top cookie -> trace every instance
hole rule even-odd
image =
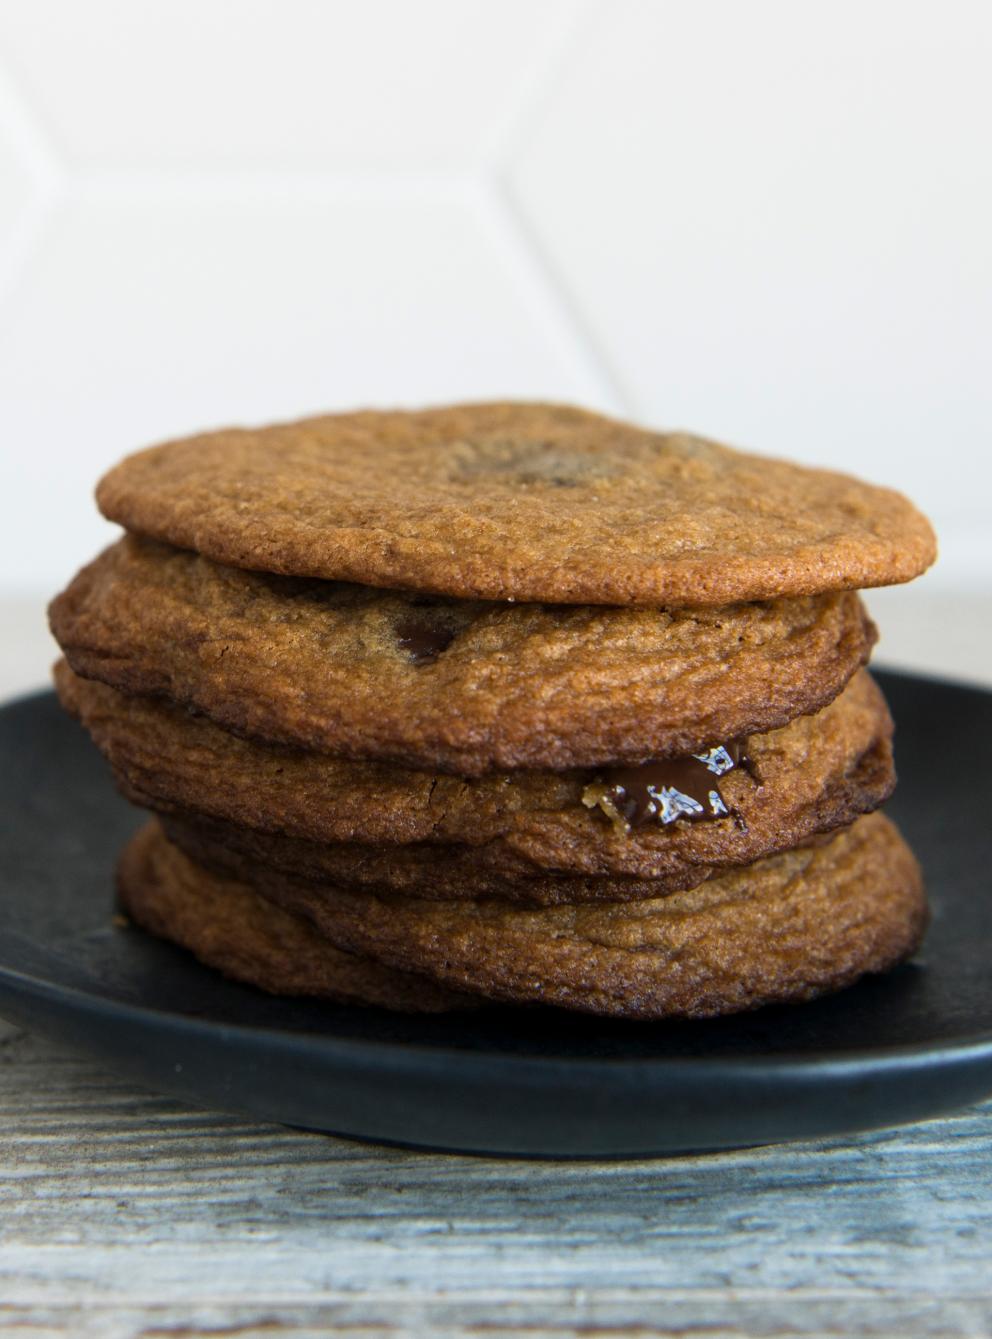
[[[127,458],[100,481],[96,495],[103,514],[131,529],[237,567],[467,597],[538,602],[685,605],[718,604],[898,583],[919,575],[935,558],[935,539],[927,520],[900,494],[837,474],[739,452],[685,433],[657,434],[571,407],[540,404],[491,403],[412,412],[357,412],[253,430],[226,430],[153,447]]]

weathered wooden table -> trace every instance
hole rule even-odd
[[[446,1156],[375,1147],[196,1110],[144,1092],[97,1066],[8,1028],[0,1036],[0,1329],[27,1336],[272,1336],[425,1334],[960,1335],[992,1335],[992,1103],[937,1122],[862,1137],[706,1156],[612,1163],[562,1163]]]
[[[415,1153],[310,1135],[191,1108],[137,1089],[97,1065],[0,1023],[0,1330],[13,1336],[216,1336],[417,1335],[853,1335],[992,1335],[992,1102],[939,1122],[858,1137],[716,1155],[619,1163],[506,1161]],[[933,621],[921,620],[903,632],[935,645]],[[961,636],[988,623],[952,619]],[[992,664],[975,645],[969,669]]]

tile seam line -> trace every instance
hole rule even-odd
[[[577,386],[576,394],[614,412],[622,412],[622,402],[596,350],[576,326],[539,259],[520,234],[490,175],[479,173],[473,184],[471,204],[483,239],[501,266],[509,283],[516,288],[530,320]]]
[[[582,381],[588,381],[597,398],[613,413],[631,415],[634,406],[624,382],[579,309],[567,282],[552,264],[528,216],[516,198],[511,182],[513,165],[525,147],[526,137],[542,118],[553,97],[570,53],[583,38],[599,8],[592,0],[559,0],[542,36],[540,47],[525,73],[524,84],[492,131],[480,154],[479,194],[491,224],[499,235],[494,240],[506,250],[515,253],[517,277],[526,287]]]
[[[0,133],[6,141],[14,158],[24,172],[28,196],[16,213],[13,227],[0,248],[0,307],[7,308],[16,300],[17,292],[51,232],[65,187],[65,173],[58,149],[24,89],[4,50],[0,45]]]
[[[532,57],[526,62],[521,83],[485,136],[479,150],[479,159],[482,166],[492,169],[508,168],[522,150],[527,135],[540,120],[555,92],[569,54],[580,40],[591,20],[593,9],[592,0],[557,0],[541,34]]]
[[[547,249],[504,175],[496,170],[485,175],[492,209],[500,216],[506,234],[524,260],[532,275],[539,278],[545,301],[555,308],[560,325],[570,332],[572,342],[580,352],[582,361],[594,368],[597,380],[613,412],[636,419],[636,403],[616,365],[606,352],[591,325],[582,312],[567,281],[552,261]]]
[[[36,192],[55,194],[66,174],[65,164],[57,143],[23,86],[23,81],[0,43],[0,130],[5,131],[15,154],[26,168]]]
[[[276,191],[317,198],[336,198],[344,194],[450,200],[465,197],[472,174],[469,164],[451,170],[435,171],[424,169],[376,169],[359,171],[313,168],[221,168],[205,170],[154,169],[139,172],[125,167],[74,172],[66,183],[66,194],[76,199],[103,200],[109,202],[139,202],[150,198],[205,203],[252,196],[265,197]]]
[[[599,346],[577,319],[567,292],[558,283],[512,207],[498,174],[494,170],[437,174],[379,171],[352,173],[278,170],[238,171],[204,174],[189,172],[152,172],[138,176],[121,172],[79,173],[68,178],[61,196],[63,204],[138,205],[152,201],[199,207],[252,198],[264,203],[277,191],[300,200],[402,201],[463,207],[470,213],[488,215],[490,242],[515,256],[516,279],[528,289],[532,303],[544,313],[544,321],[580,376],[614,412],[629,412],[629,397]]]

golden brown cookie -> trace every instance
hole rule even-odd
[[[879,585],[911,579],[927,568],[936,553],[932,530],[903,496],[838,474],[738,452],[688,434],[650,432],[578,409],[550,404],[496,403],[409,412],[338,414],[260,429],[216,432],[144,450],[122,462],[101,481],[96,494],[103,514],[129,528],[235,566],[475,598],[578,603],[693,605],[721,604]]]
[[[830,702],[868,656],[876,634],[857,595],[849,592],[721,607],[671,610],[498,604],[437,599],[350,585],[266,576],[231,568],[155,542],[126,537],[82,571],[51,607],[52,628],[74,670],[133,693],[160,694],[196,708],[235,732],[353,759],[378,759],[466,775],[519,767],[557,769],[689,752],[701,745],[774,728]]]
[[[667,832],[671,848],[643,878],[608,874],[551,873],[521,868],[521,861],[506,857],[504,844],[493,842],[485,847],[417,842],[402,846],[374,846],[351,842],[314,842],[188,814],[162,814],[166,835],[195,861],[236,878],[249,878],[260,863],[307,880],[447,901],[453,898],[499,897],[537,907],[551,907],[562,902],[635,901],[694,886],[717,869],[746,864],[768,854],[805,844],[875,808],[892,792],[895,779],[889,738],[881,738],[799,818],[775,823],[771,816],[775,806],[758,807],[759,824],[750,829],[743,820],[712,824],[711,857],[719,847],[723,857],[718,864],[686,857],[706,849],[707,830],[682,822]],[[615,833],[620,845],[632,840],[628,832]]]
[[[388,847],[348,843],[324,844],[219,822],[191,814],[159,813],[159,820],[167,838],[199,865],[235,879],[248,881],[259,864],[311,882],[328,882],[352,889],[401,893],[409,897],[439,900],[498,898],[528,907],[597,901],[640,900],[663,892],[656,882],[620,876],[590,876],[522,871],[518,864],[496,865],[490,852],[467,846],[424,843]],[[692,872],[694,881],[699,881],[706,871]]]
[[[344,1003],[372,1005],[404,1012],[436,1012],[474,1006],[478,1002],[416,975],[391,969],[374,960],[338,950],[316,932],[309,922],[264,900],[249,886],[202,871],[166,841],[157,823],[149,823],[136,835],[121,854],[118,869],[118,887],[121,904],[133,922],[192,951],[198,959],[229,976],[277,995],[321,997]]]
[[[849,984],[865,973],[883,971],[908,957],[920,944],[928,916],[918,865],[894,826],[881,814],[863,817],[825,843],[783,853],[710,879],[691,890],[641,902],[528,909],[498,901],[427,902],[396,895],[376,895],[293,880],[258,867],[252,882],[265,897],[309,921],[335,945],[376,958],[392,967],[422,973],[447,986],[503,1001],[544,1004],[627,1018],[701,1017],[742,1011],[768,1003],[805,1000]]]
[[[80,718],[114,768],[119,785],[134,802],[167,813],[199,815],[246,828],[324,843],[357,843],[359,850],[321,849],[272,841],[255,853],[306,872],[346,875],[357,884],[381,883],[430,896],[458,889],[471,896],[496,892],[533,901],[561,900],[556,880],[538,886],[528,881],[549,872],[655,880],[659,889],[687,887],[707,876],[713,866],[740,864],[799,843],[879,805],[892,790],[891,722],[883,697],[866,671],[858,674],[840,697],[818,714],[749,741],[753,775],[739,767],[718,780],[719,790],[732,814],[722,819],[644,825],[626,833],[585,802],[598,771],[525,772],[470,781],[373,764],[345,763],[294,750],[240,740],[202,718],[158,700],[124,695],[102,684],[79,679],[62,663],[56,668],[56,684],[64,705]],[[623,883],[611,889],[578,885],[569,898],[623,895]],[[450,865],[445,861],[451,846],[465,848]],[[436,843],[443,848],[436,861],[429,848]]]

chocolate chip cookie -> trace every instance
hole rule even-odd
[[[557,769],[665,756],[774,728],[828,703],[868,658],[876,633],[857,595],[849,592],[735,605],[670,610],[528,605],[442,599],[329,582],[302,581],[242,571],[154,542],[128,536],[81,572],[51,607],[52,628],[74,670],[132,693],[162,695],[199,710],[230,731],[352,759],[376,759],[467,776],[513,768]]]
[[[238,739],[205,719],[160,700],[125,695],[102,684],[79,679],[63,664],[55,672],[62,703],[79,717],[110,761],[120,786],[135,802],[160,812],[220,820],[211,840],[250,861],[260,857],[284,868],[429,896],[473,896],[488,892],[540,903],[647,895],[626,880],[652,880],[657,892],[693,885],[719,866],[743,864],[806,840],[878,806],[892,790],[891,720],[879,689],[864,670],[828,708],[748,741],[749,767],[707,774],[727,813],[704,822],[647,815],[632,826],[599,802],[612,769],[514,773],[472,780],[323,758],[319,755]],[[581,882],[537,879],[550,873],[586,877]],[[189,835],[183,843],[203,858],[210,854]]]
[[[327,416],[255,430],[233,429],[171,442],[131,456],[102,479],[96,495],[103,514],[132,530],[231,564],[263,571],[438,593],[468,599],[663,606],[725,604],[889,584],[918,576],[935,557],[935,540],[927,521],[901,495],[839,474],[739,452],[688,433],[654,433],[569,406],[494,402],[414,412],[365,412]]]
[[[709,879],[691,890],[641,902],[527,909],[495,900],[433,902],[304,883],[259,866],[251,883],[266,899],[307,920],[335,946],[367,955],[394,968],[426,975],[446,987],[508,1002],[539,1003],[625,1018],[705,1017],[813,997],[849,984],[865,973],[887,970],[916,951],[927,923],[926,903],[916,862],[894,826],[879,813],[859,819],[824,843],[783,853]]]
[[[135,923],[192,951],[200,960],[229,976],[274,994],[318,997],[348,1004],[370,1005],[406,1012],[437,1012],[476,1006],[477,1001],[415,975],[391,969],[370,958],[337,950],[306,921],[260,897],[250,886],[201,871],[166,840],[157,824],[149,823],[130,841],[118,863],[118,892],[122,908]]]

